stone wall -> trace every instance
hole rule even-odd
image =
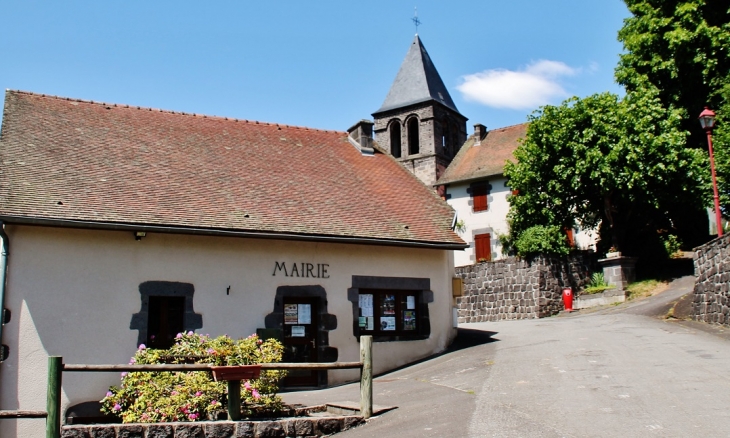
[[[562,287],[567,286],[576,291],[583,288],[588,282],[591,274],[595,269],[595,254],[587,251],[574,253],[566,257],[538,256],[528,259],[509,258],[492,262],[486,262],[456,268],[456,276],[462,279],[464,287],[463,296],[457,299],[458,323],[493,321],[508,319],[521,319],[540,318],[554,315],[563,310],[562,297]]]
[[[362,416],[336,416],[317,418],[297,418],[269,421],[229,421],[186,423],[127,424],[75,426],[62,426],[62,438],[169,438],[257,438],[314,437],[327,436],[341,432],[364,423]]]
[[[730,284],[730,235],[726,235],[720,238],[715,239],[695,249],[694,254],[695,283],[692,307],[694,320],[720,324],[730,326],[730,293],[728,285]]]

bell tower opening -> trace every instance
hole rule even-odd
[[[419,121],[416,117],[412,117],[408,122],[408,137],[409,155],[419,154],[420,150],[419,133]]]
[[[391,155],[396,158],[401,158],[401,126],[398,120],[391,121],[389,129],[390,133],[390,147]]]

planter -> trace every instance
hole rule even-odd
[[[259,378],[261,370],[261,365],[241,365],[237,366],[218,366],[210,367],[215,381],[237,381],[255,379]]]
[[[573,304],[574,309],[582,309],[599,306],[614,304],[624,302],[626,299],[625,291],[613,288],[615,289],[609,289],[599,293],[591,294],[584,294],[577,296]]]

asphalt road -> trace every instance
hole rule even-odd
[[[452,352],[376,378],[374,384],[375,405],[395,405],[399,408],[373,418],[365,425],[340,435],[344,437],[576,437],[730,437],[730,340],[726,330],[699,324],[660,318],[691,288],[692,280],[686,278],[675,282],[669,290],[648,299],[588,312],[581,312],[544,319],[461,325],[459,339]],[[346,385],[326,390],[284,394],[285,401],[292,403],[317,404],[330,401],[359,400],[358,385]]]

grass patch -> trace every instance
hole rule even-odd
[[[668,284],[667,282],[654,279],[648,279],[629,284],[626,289],[627,293],[627,299],[631,300],[633,299],[645,297],[652,295],[666,288]]]
[[[600,285],[598,286],[594,286],[588,287],[584,289],[583,294],[596,294],[604,292],[606,290],[614,288],[613,286],[607,285]]]

